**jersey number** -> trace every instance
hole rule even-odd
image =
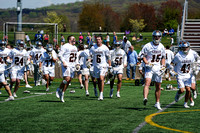
[[[115,64],[117,65],[121,65],[122,63],[122,57],[116,57],[115,60]]]
[[[77,57],[75,56],[78,54],[74,53],[71,53],[70,55],[69,62],[75,62],[75,61]]]
[[[46,68],[47,67],[49,66],[49,62],[50,63],[50,67],[54,66],[53,65],[53,60],[51,59],[49,60],[45,60],[46,64]]]
[[[185,64],[181,67],[181,71],[184,73],[189,73],[190,68],[190,64]]]
[[[161,54],[157,55],[153,55],[153,57],[151,61],[152,62],[156,62],[154,61],[159,62],[161,58],[160,59]]]
[[[36,61],[37,60],[41,57],[42,54],[36,54],[35,57]]]
[[[97,55],[96,58],[97,58],[96,62],[97,60],[97,63],[101,63],[101,55]]]
[[[15,64],[17,65],[21,64],[22,67],[23,65],[23,58],[19,59],[19,57],[15,57]]]

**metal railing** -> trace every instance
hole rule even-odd
[[[181,30],[180,38],[183,39],[184,32],[185,22],[187,18],[188,10],[188,2],[189,1],[185,0],[184,6],[182,19]]]

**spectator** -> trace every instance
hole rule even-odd
[[[106,45],[109,46],[110,38],[109,33],[107,33],[106,38]]]
[[[139,35],[140,41],[143,41],[143,35],[141,34]]]
[[[65,44],[65,39],[63,34],[61,34],[60,43],[61,41],[61,46]]]
[[[27,33],[25,34],[26,42],[30,44],[28,45],[31,45],[31,41],[28,34]]]
[[[127,39],[127,38],[126,36],[123,40],[122,45],[122,49],[126,52],[124,53],[128,54],[129,48],[131,45],[130,41]]]
[[[115,43],[118,39],[117,40],[117,36],[115,32],[113,32],[113,44],[115,44]]]
[[[48,44],[49,42],[49,35],[47,31],[45,35],[44,33],[43,40],[44,38],[44,44]]]
[[[174,29],[172,27],[169,31],[169,35],[172,36],[174,33]]]
[[[136,51],[135,51],[133,46],[130,46],[129,49],[127,56],[127,64],[128,62],[127,68],[127,72],[126,70],[127,76],[127,80],[131,79],[130,78],[130,72],[132,69],[132,76],[131,80],[134,80],[135,79],[135,75],[136,65],[138,61],[138,56]]]
[[[92,43],[92,38],[90,34],[90,32],[88,32],[88,34],[86,38],[86,42],[89,46],[90,43]]]
[[[133,34],[132,41],[136,41],[136,36],[137,35]]]
[[[126,33],[124,33],[123,38],[123,40],[126,36]]]
[[[163,36],[165,36],[169,34],[167,28],[165,28],[165,30],[163,32]]]
[[[39,41],[42,42],[43,40],[43,35],[39,33],[41,32],[39,30],[37,34],[35,34],[35,41]]]
[[[170,44],[173,45],[174,44],[174,40],[173,37],[170,37]]]
[[[79,39],[79,43],[82,44],[83,42],[83,37],[81,32],[80,31]]]

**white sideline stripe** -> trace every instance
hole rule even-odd
[[[14,99],[15,100],[13,101],[26,99],[39,96],[50,94],[53,94],[54,92],[50,93],[41,93],[37,95],[34,95],[20,98]],[[0,103],[8,102],[10,101],[0,101]],[[34,94],[36,94],[35,92]],[[10,102],[12,102],[11,100]]]
[[[138,125],[139,126],[135,128],[132,132],[133,133],[138,133],[140,129],[144,127],[147,123],[145,121],[143,122],[142,123]],[[158,111],[155,113],[159,113],[162,112],[177,102],[174,101],[173,102],[167,105],[166,107],[162,108],[163,109]],[[179,100],[180,100],[186,95],[184,95],[180,97]]]

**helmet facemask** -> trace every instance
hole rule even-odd
[[[153,38],[153,42],[155,45],[159,45],[160,41],[161,43],[162,34],[159,30],[155,30],[152,34]]]
[[[1,42],[0,43],[0,47],[3,51],[6,47],[6,43],[7,42],[3,41]]]

